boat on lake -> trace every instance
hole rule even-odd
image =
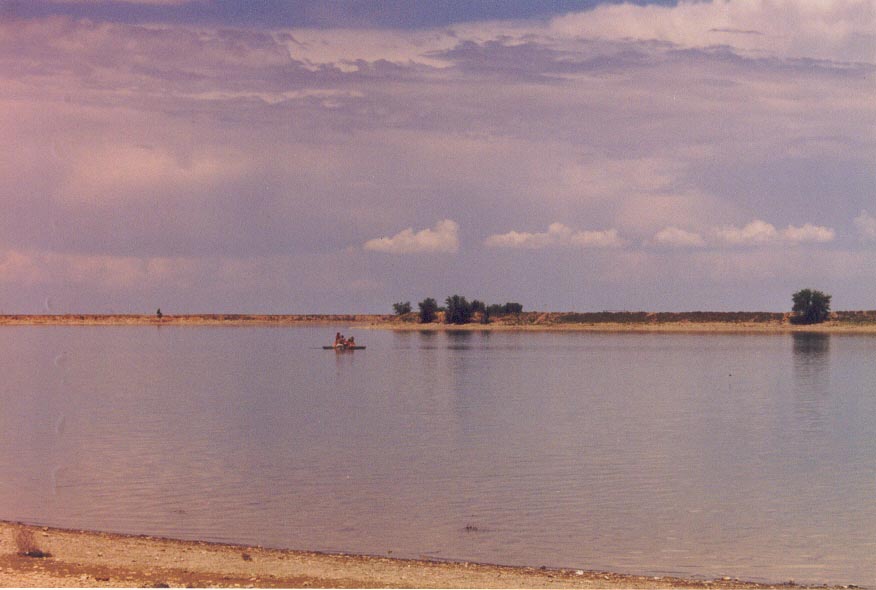
[[[337,351],[358,350],[365,349],[365,346],[356,344],[354,335],[347,339],[338,331],[335,336],[334,343],[332,346],[323,346],[323,349],[328,350],[333,349]]]
[[[323,346],[322,348],[325,350],[335,350],[339,352],[357,350],[363,350],[367,347],[363,345],[345,346],[347,345],[341,345],[337,346]]]

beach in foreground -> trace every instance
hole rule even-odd
[[[0,521],[0,587],[225,587],[426,588],[778,588],[799,587],[788,581],[774,585],[752,583],[729,579],[711,580],[684,580],[676,578],[629,576],[602,572],[500,566],[468,563],[392,559],[388,557],[330,554],[186,541],[30,526]],[[34,550],[49,554],[46,558],[20,555],[22,550]]]

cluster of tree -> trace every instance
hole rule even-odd
[[[523,310],[522,304],[514,302],[488,305],[478,300],[468,301],[464,296],[454,295],[446,298],[444,307],[439,307],[435,299],[429,297],[418,303],[420,323],[434,323],[439,311],[445,312],[445,323],[454,324],[469,324],[479,314],[481,323],[488,323],[492,317],[500,317],[511,314],[520,314]],[[792,295],[793,307],[792,322],[800,324],[812,324],[822,322],[829,318],[831,296],[820,291],[808,289],[802,289]],[[392,305],[396,315],[404,315],[412,312],[411,302],[399,302]]]
[[[823,322],[829,317],[830,309],[831,295],[816,290],[806,289],[802,289],[792,295],[793,306],[792,310],[794,314],[792,321],[799,324],[811,324]]]
[[[489,323],[490,318],[522,313],[523,309],[522,304],[515,302],[508,302],[504,304],[487,304],[476,299],[469,302],[464,296],[454,295],[446,298],[444,307],[440,307],[435,299],[427,298],[418,303],[419,311],[419,319],[421,323],[431,323],[436,320],[438,312],[444,312],[444,322],[451,324],[465,324],[474,321],[477,317],[481,323]],[[410,302],[399,302],[392,305],[396,315],[403,315],[411,313],[412,307]]]

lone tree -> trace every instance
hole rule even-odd
[[[806,324],[811,324],[823,322],[827,319],[830,312],[830,307],[831,295],[816,290],[804,289],[797,292],[792,295],[794,317],[792,319],[793,323]]]
[[[413,310],[411,304],[408,300],[408,302],[398,302],[393,304],[393,310],[396,315],[401,316],[409,313]]]
[[[432,298],[428,298],[418,303],[419,308],[420,322],[423,323],[432,323],[436,318],[436,313],[438,310],[438,306],[436,300]]]

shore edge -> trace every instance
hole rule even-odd
[[[875,311],[835,312],[827,322],[809,325],[794,324],[787,313],[680,312],[676,313],[594,313],[528,312],[512,317],[497,318],[489,323],[447,324],[440,322],[420,324],[413,313],[403,317],[375,314],[304,314],[288,315],[230,314],[196,314],[174,315],[98,314],[14,315],[0,315],[0,326],[203,326],[242,326],[269,327],[344,325],[361,329],[381,329],[397,331],[543,331],[620,332],[783,333],[806,332],[849,334],[876,334],[876,310]],[[758,316],[763,319],[747,320],[744,316]]]
[[[0,587],[126,587],[393,588],[702,588],[729,589],[804,588],[793,583],[765,584],[727,578],[704,580],[626,575],[606,572],[497,565],[273,549],[249,546],[36,526],[0,520]],[[46,557],[31,557],[20,554],[28,548],[50,555]]]

